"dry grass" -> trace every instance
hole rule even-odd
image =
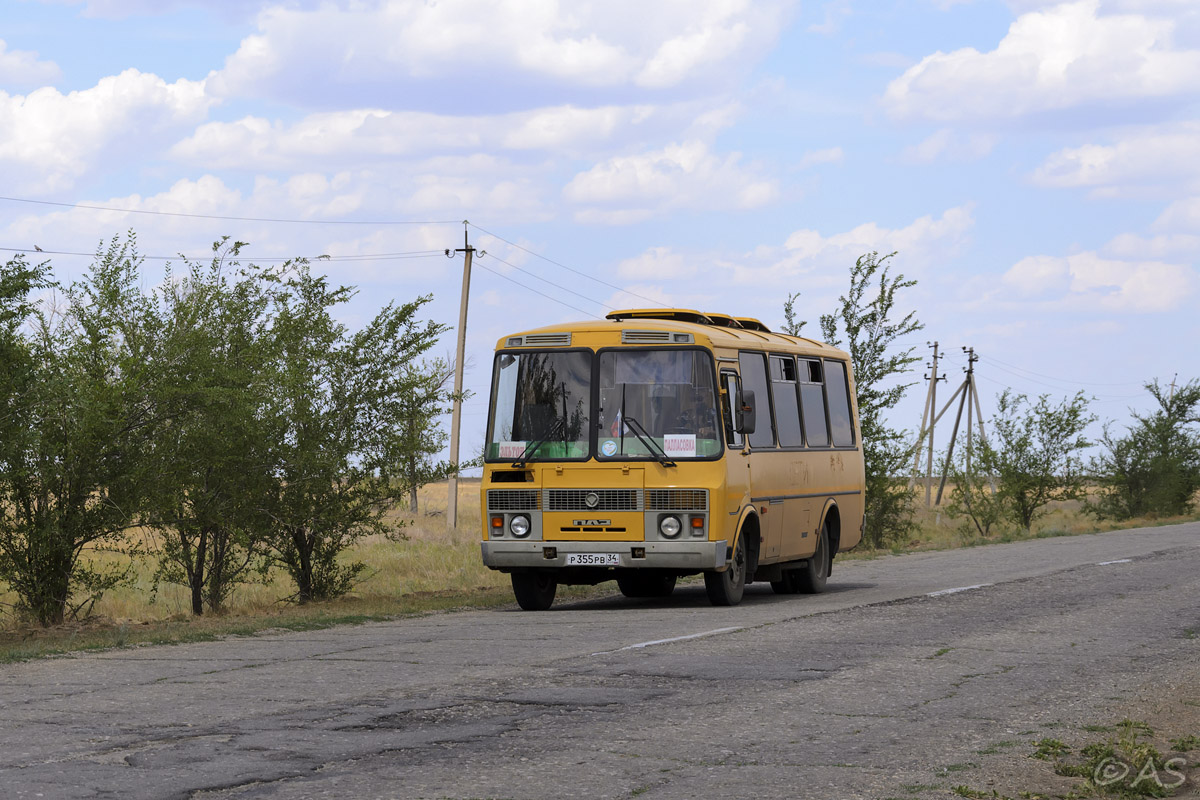
[[[1029,532],[1011,525],[1001,524],[994,525],[988,537],[981,537],[966,518],[952,519],[946,513],[944,507],[953,489],[953,484],[948,484],[943,497],[943,506],[926,507],[923,486],[914,488],[916,499],[915,529],[907,540],[881,550],[863,550],[845,554],[850,558],[872,558],[882,554],[895,554],[950,549],[1029,539],[1090,534],[1107,531],[1185,523],[1200,519],[1200,514],[1170,517],[1143,517],[1123,521],[1099,520],[1083,512],[1083,502],[1078,500],[1051,502],[1036,520]],[[933,493],[936,498],[936,484]]]

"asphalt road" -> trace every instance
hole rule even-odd
[[[560,605],[540,614],[509,609],[445,614],[307,633],[279,633],[182,646],[135,648],[0,667],[0,797],[93,798],[738,798],[949,797],[956,784],[985,790],[1053,777],[1044,763],[1028,758],[1033,742],[1049,733],[1068,741],[1087,725],[1110,723],[1166,691],[1200,703],[1200,523],[837,564],[825,595],[780,597],[755,583],[738,608],[711,608],[701,586],[682,587],[670,600],[606,599]]]

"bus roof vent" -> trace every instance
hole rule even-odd
[[[668,330],[633,330],[627,329],[621,331],[621,342],[624,344],[636,344],[669,343],[672,341],[672,332]]]
[[[770,332],[770,330],[765,324],[758,320],[753,318],[736,318],[736,320],[740,325],[744,329],[763,332]]]
[[[538,333],[521,336],[508,337],[506,341],[506,347],[569,347],[573,336],[570,332],[554,332],[552,333]]]
[[[705,314],[698,311],[686,309],[632,309],[614,311],[606,315],[607,319],[618,321],[633,319],[649,319],[675,321],[709,325],[713,321]]]
[[[759,320],[746,317],[734,317],[729,315],[700,312],[695,310],[670,308],[672,309],[631,309],[614,311],[606,315],[607,319],[617,321],[640,319],[649,319],[671,321],[764,332],[770,332],[769,328]]]

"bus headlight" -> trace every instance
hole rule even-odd
[[[515,515],[509,522],[509,531],[516,537],[521,538],[528,535],[531,527],[529,518],[524,515]]]
[[[660,533],[667,538],[672,539],[678,536],[682,530],[682,526],[678,517],[672,515],[668,515],[660,519],[659,526]]]

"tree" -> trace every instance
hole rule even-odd
[[[783,332],[793,336],[802,336],[802,329],[808,322],[799,319],[798,321],[795,306],[795,301],[802,295],[800,293],[790,294],[784,304],[784,311],[785,323],[783,327]]]
[[[1090,470],[1100,487],[1096,502],[1088,504],[1087,509],[1099,518],[1127,519],[1140,516],[1179,515],[1191,512],[1200,483],[1200,433],[1195,426],[1200,422],[1200,380],[1193,380],[1173,391],[1166,391],[1156,380],[1144,386],[1160,406],[1148,415],[1133,413],[1135,422],[1125,436],[1116,438],[1107,424],[1100,440],[1104,451],[1091,462]]]
[[[136,288],[139,262],[132,233],[124,244],[115,239],[100,253],[87,276],[66,291],[66,310],[31,305],[30,291],[49,286],[45,267],[31,268],[20,258],[8,263],[0,275],[0,321],[6,360],[1,399],[5,404],[0,460],[0,576],[19,597],[19,607],[43,625],[58,624],[122,580],[124,569],[98,566],[80,559],[85,549],[127,550],[126,532],[130,524],[142,430],[149,416],[145,377],[150,344],[141,325],[144,309]],[[25,323],[32,331],[19,342],[15,331]]]
[[[453,400],[452,393],[446,390],[446,384],[455,372],[450,359],[438,357],[407,368],[406,381],[412,389],[400,399],[404,407],[404,419],[402,429],[402,444],[403,458],[396,471],[396,476],[409,496],[410,511],[415,515],[418,511],[418,489],[422,486],[445,479],[455,471],[449,461],[435,460],[445,446],[449,436],[439,427],[438,420],[450,411],[448,404]]]
[[[993,528],[1007,517],[1006,496],[996,492],[995,478],[981,467],[979,459],[965,446],[948,465],[948,478],[953,487],[946,508],[947,515],[953,519],[963,519],[963,535],[968,541],[976,534],[983,538],[989,537]],[[971,444],[976,448],[984,440],[972,438]]]
[[[912,527],[912,496],[904,481],[898,479],[904,472],[913,449],[903,433],[888,426],[884,417],[903,397],[912,384],[896,381],[919,360],[912,347],[901,349],[896,346],[898,341],[924,327],[911,310],[896,320],[897,293],[917,283],[901,275],[890,276],[888,262],[896,253],[881,256],[874,252],[859,257],[851,271],[849,292],[839,298],[837,311],[820,317],[821,334],[829,344],[846,349],[851,357],[865,466],[865,517],[864,538],[873,548],[903,538]],[[803,323],[795,324],[793,315],[787,320],[793,332],[798,332]]]
[[[271,491],[271,441],[264,419],[267,373],[273,362],[266,335],[270,297],[266,277],[257,267],[243,267],[235,260],[243,243],[215,242],[214,257],[209,265],[189,264],[189,273],[175,281],[168,271],[156,309],[157,346],[152,356],[152,396],[156,415],[144,457],[153,481],[147,481],[142,514],[145,524],[159,531],[160,557],[156,579],[189,587],[193,614],[220,610],[235,585],[252,578],[262,566],[263,532],[268,522],[260,499]]]
[[[1081,434],[1096,418],[1088,412],[1088,400],[1081,392],[1056,404],[1051,403],[1048,395],[1041,395],[1032,406],[1026,396],[1006,390],[998,396],[992,424],[995,440],[980,438],[974,441],[978,474],[996,477],[998,498],[1005,518],[1028,531],[1049,502],[1058,500],[1077,499],[1083,496],[1084,474],[1081,453],[1091,445]]]
[[[272,521],[268,540],[275,560],[297,583],[296,599],[301,603],[335,597],[348,591],[365,565],[340,563],[337,557],[355,542],[373,532],[399,538],[401,523],[386,521],[385,514],[406,490],[394,471],[405,460],[406,397],[414,391],[412,365],[447,328],[441,324],[418,321],[417,314],[431,298],[427,296],[401,306],[387,305],[364,329],[352,334],[334,319],[331,311],[353,296],[348,287],[331,287],[325,278],[312,275],[305,261],[291,265],[296,272],[274,293],[272,333],[277,361],[266,415],[275,439],[273,488],[268,507]]]

